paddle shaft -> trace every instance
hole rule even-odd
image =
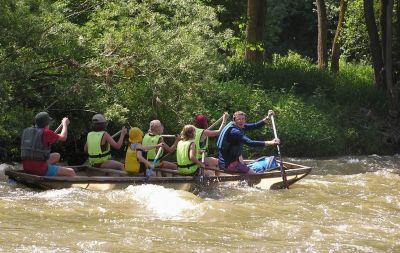
[[[115,133],[115,134],[111,136],[113,138],[117,137],[121,132],[123,130],[119,130],[119,131]]]
[[[220,118],[207,128],[209,130],[216,126],[218,124],[222,121],[224,116],[221,116]]]
[[[161,137],[166,138],[174,138],[177,136],[173,135],[169,135],[165,134],[167,135],[161,135]]]
[[[60,131],[63,125],[62,122],[56,129],[54,132],[56,133]]]
[[[285,188],[288,189],[289,189],[287,181],[287,178],[285,170],[283,167],[283,163],[280,149],[280,145],[278,143],[277,148],[278,154],[280,162],[280,168],[281,174]],[[274,115],[271,115],[271,120],[273,128],[274,136],[276,138],[278,138],[277,135],[276,127],[275,126]]]
[[[152,174],[152,170],[155,168],[157,161],[161,155],[162,149],[162,148],[161,146],[158,150],[158,151],[155,158],[154,159],[152,163],[152,166],[148,169],[147,174],[147,178],[149,178]]]

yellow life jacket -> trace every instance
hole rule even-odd
[[[195,173],[198,168],[198,165],[191,160],[190,159],[190,154],[189,156],[190,149],[190,145],[195,142],[193,141],[195,140],[190,140],[184,141],[182,140],[178,142],[176,153],[178,168],[178,172],[182,174],[191,174]]]
[[[134,173],[139,173],[140,171],[140,163],[137,159],[137,153],[136,155],[137,148],[139,145],[139,143],[131,143],[128,148],[126,153],[125,162],[125,169],[127,172]]]
[[[101,143],[103,136],[105,133],[105,131],[93,131],[88,133],[87,138],[88,152],[89,158],[89,162],[92,166],[95,165],[100,164],[110,159],[111,157],[110,149],[110,145],[108,143],[107,145],[107,149],[104,151],[101,150]]]
[[[205,141],[201,142],[201,137],[204,131],[204,129],[198,128],[196,128],[195,137],[194,141],[196,146],[196,151],[197,149],[196,156],[198,160],[199,158],[199,161],[202,157],[202,153],[199,151],[204,150],[205,150],[205,156],[207,156],[208,142],[208,137],[206,137]]]

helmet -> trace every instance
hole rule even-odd
[[[195,117],[194,121],[194,125],[197,127],[202,129],[206,129],[208,126],[208,120],[206,116],[202,114],[197,114]]]
[[[142,130],[137,127],[134,127],[130,129],[129,134],[129,141],[132,143],[137,143],[142,141],[143,137],[144,134],[143,134]]]
[[[47,112],[39,112],[35,117],[35,122],[36,126],[40,128],[44,128],[47,125],[53,120],[49,115]]]
[[[106,119],[105,118],[102,114],[95,114],[92,118],[92,123],[96,124],[97,123],[107,123]]]

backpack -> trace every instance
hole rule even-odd
[[[261,173],[273,170],[274,169],[278,168],[278,163],[275,158],[274,156],[266,157],[268,156],[265,156],[261,157],[255,161],[249,164],[248,165],[249,168],[257,173]]]

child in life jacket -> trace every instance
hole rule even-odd
[[[119,138],[118,142],[115,142],[111,135],[105,131],[108,123],[105,118],[102,114],[95,114],[92,119],[93,131],[88,133],[87,137],[87,141],[84,147],[84,151],[89,154],[89,162],[91,166],[98,167],[124,170],[124,164],[120,162],[111,159],[111,146],[118,151],[121,147],[125,136],[127,132],[127,128],[122,127]]]
[[[176,137],[174,143],[170,146],[164,142],[163,138],[161,135],[165,129],[159,120],[154,120],[150,122],[150,126],[148,132],[144,137],[142,143],[143,146],[154,146],[160,143],[164,143],[162,152],[161,153],[161,158],[164,151],[168,153],[174,152],[176,150],[176,146],[180,138],[179,136]],[[166,161],[161,161],[160,157],[158,157],[156,163],[156,168],[165,169],[172,169],[176,170],[178,166],[174,163]],[[144,154],[147,160],[152,163],[155,159],[158,151],[157,148],[154,148],[149,150]]]
[[[147,146],[143,146],[142,143],[143,138],[143,134],[142,130],[136,127],[132,127],[129,132],[129,146],[127,149],[125,160],[125,170],[129,173],[145,173],[147,167],[151,167],[152,163],[148,161],[144,156],[143,158],[143,153],[149,150],[162,147],[164,143],[160,143],[156,145]]]

